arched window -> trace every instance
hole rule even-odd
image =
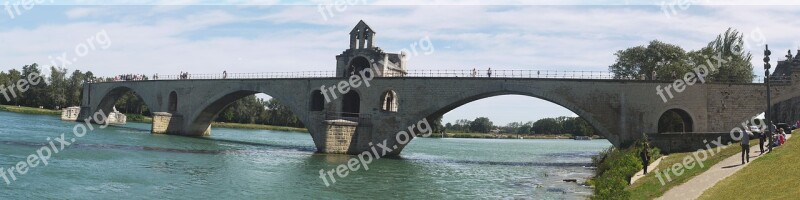
[[[310,111],[320,111],[324,110],[325,100],[324,96],[323,95],[320,90],[316,90],[312,92],[311,98]]]
[[[389,90],[389,91],[384,92],[381,98],[381,108],[383,111],[396,112],[397,112],[398,107],[398,103],[397,94],[393,90]]]
[[[358,93],[357,93],[353,90],[352,90],[344,95],[343,94],[342,109],[342,116],[345,117],[358,117],[358,116],[360,112],[360,98]]]
[[[172,91],[169,96],[168,112],[173,113],[177,112],[177,93],[174,91]]]
[[[659,119],[658,124],[658,133],[669,132],[693,132],[693,121],[689,113],[683,110],[679,109],[670,109],[663,113]]]

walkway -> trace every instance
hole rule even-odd
[[[658,158],[658,159],[648,165],[648,173],[653,172],[658,165],[660,164],[661,160],[665,159],[667,156],[665,155]],[[636,181],[641,178],[644,177],[643,170],[640,170],[632,177],[631,178],[630,184],[632,185]]]
[[[742,165],[741,162],[741,154],[736,154],[714,165],[706,171],[684,183],[667,191],[665,194],[657,199],[662,200],[673,200],[696,199],[706,190],[714,186],[718,182],[733,174],[748,165],[749,163]],[[750,163],[761,156],[758,155],[761,153],[758,147],[751,147],[750,158]],[[787,140],[792,136],[787,134]],[[737,145],[733,147],[739,148]]]

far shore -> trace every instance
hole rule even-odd
[[[489,139],[575,139],[575,136],[568,134],[556,134],[552,135],[548,134],[526,135],[518,134],[496,133],[434,133],[429,137],[434,138],[438,138],[442,137],[447,138],[466,138]],[[282,131],[304,133],[308,133],[308,129],[304,128],[256,124],[249,124],[222,122],[213,122],[211,126],[217,128],[245,129],[258,130],[267,130]],[[0,111],[29,114],[46,115],[52,115],[57,116],[61,115],[61,111],[57,110],[19,106],[7,105],[0,105]],[[134,114],[126,114],[128,122],[151,123],[152,119],[151,117]],[[601,137],[593,136],[592,139],[604,139]]]

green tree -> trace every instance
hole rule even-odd
[[[479,117],[470,123],[469,128],[470,131],[480,133],[488,133],[493,127],[493,123],[486,117]]]
[[[534,133],[539,134],[559,134],[563,132],[562,129],[561,125],[556,118],[543,118],[533,123],[533,127]]]
[[[593,136],[594,134],[593,128],[583,119],[579,117],[571,117],[564,121],[563,124],[564,132],[572,135],[579,136]]]
[[[616,52],[617,60],[613,65],[609,66],[609,70],[614,74],[616,79],[639,79],[643,77],[647,80],[674,80],[678,75],[682,75],[692,70],[686,63],[686,52],[679,46],[662,42],[657,40],[653,40],[646,46],[639,46],[630,48]]]
[[[716,39],[708,44],[704,49],[700,51],[704,56],[713,57],[717,56],[718,57],[727,60],[727,63],[723,63],[718,69],[712,72],[709,77],[712,80],[728,81],[742,83],[751,83],[754,77],[752,62],[751,64],[752,55],[744,50],[743,34],[732,28],[728,28],[723,34],[718,35]],[[713,59],[713,64],[718,65],[717,61]]]

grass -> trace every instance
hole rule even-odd
[[[229,123],[215,122],[210,126],[214,127],[223,128],[245,129],[249,129],[272,130],[278,131],[301,132],[307,132],[309,131],[305,128],[288,127],[282,126],[265,125],[259,124],[251,124]]]
[[[800,167],[797,166],[800,161],[800,144],[797,142],[788,142],[778,148],[774,148],[772,153],[769,153],[758,159],[753,161],[748,165],[725,179],[719,182],[713,187],[704,192],[698,199],[796,199],[800,194]]]
[[[662,179],[664,179],[665,185],[661,185],[661,181],[656,176],[655,169],[644,177],[640,179],[635,183],[627,188],[625,190],[630,192],[630,199],[653,199],[662,196],[665,192],[674,187],[684,183],[696,176],[708,170],[712,166],[731,156],[741,153],[741,149],[737,143],[725,146],[718,154],[714,149],[715,156],[711,156],[709,152],[709,158],[703,162],[704,167],[700,168],[696,161],[693,161],[694,165],[691,169],[683,169],[681,176],[676,176],[672,173],[670,173],[671,181],[667,181],[666,177],[662,174]],[[683,163],[683,159],[687,157],[693,157],[692,152],[685,153],[677,153],[671,154],[662,160],[657,169],[663,173],[664,170],[669,168],[678,163]],[[749,143],[756,148],[751,148],[751,153],[755,152],[754,149],[757,149],[758,140],[753,140]]]
[[[0,111],[4,111],[18,113],[28,114],[49,115],[61,115],[61,111],[59,110],[54,110],[37,108],[27,107],[21,107],[10,105],[0,105]]]

